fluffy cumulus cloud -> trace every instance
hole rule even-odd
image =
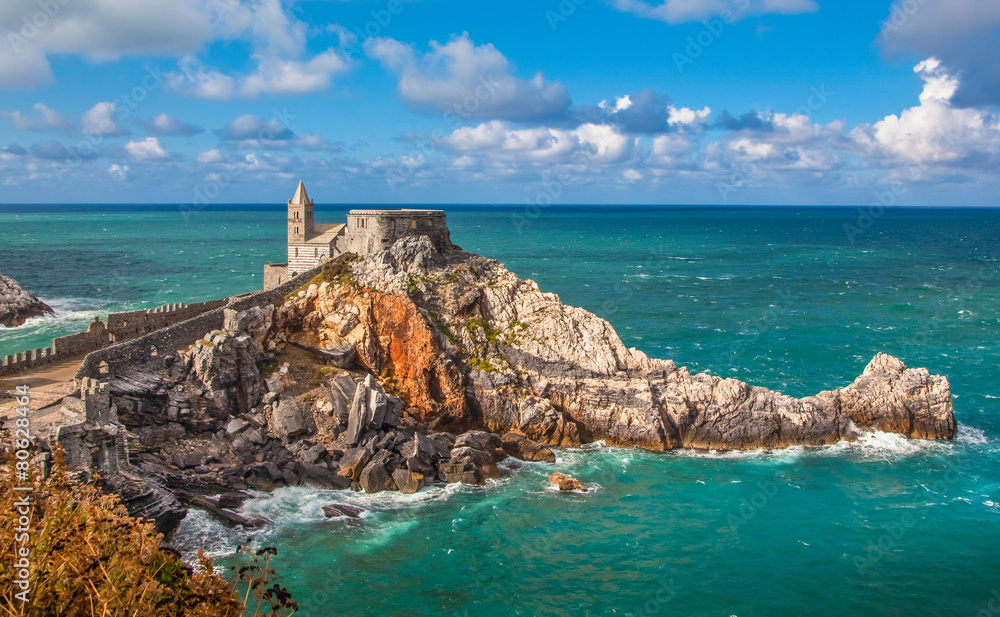
[[[639,92],[615,97],[613,101],[603,100],[596,106],[575,106],[569,115],[581,122],[609,123],[626,133],[654,135],[673,131],[690,130],[700,130],[704,128],[712,111],[708,106],[700,110],[673,106],[670,96],[658,94],[650,88]]]
[[[117,104],[113,102],[98,102],[82,116],[82,130],[84,134],[89,135],[108,137],[124,135],[129,132],[119,121]]]
[[[948,71],[937,58],[930,58],[918,64],[914,70],[925,82],[918,105],[904,110],[898,115],[890,115],[872,125],[860,125],[850,132],[850,137],[863,148],[868,159],[874,164],[935,164],[995,167],[1000,149],[1000,126],[996,117],[981,109],[955,107],[952,101],[960,87],[960,80]]]
[[[647,0],[613,0],[613,6],[619,10],[645,18],[658,20],[671,24],[675,24],[698,21],[704,21],[713,17],[720,17],[731,23],[750,15],[815,13],[820,7],[814,0],[655,0],[651,2]]]
[[[162,146],[158,138],[154,137],[147,137],[141,140],[135,140],[127,142],[124,147],[126,151],[133,160],[138,161],[152,161],[170,158],[170,154]]]
[[[310,133],[297,135],[277,118],[267,120],[248,114],[235,118],[221,130],[216,132],[229,148],[240,149],[269,150],[286,149],[295,147],[315,151],[339,151],[339,144],[331,144],[323,137]]]
[[[33,106],[35,114],[25,114],[20,111],[0,111],[0,115],[9,119],[17,131],[64,131],[72,128],[72,124],[66,117],[43,104],[39,102]]]
[[[83,54],[95,60],[113,59],[125,54],[172,54],[196,51],[210,37],[212,19],[210,3],[203,0],[79,0],[42,3],[35,0],[5,0],[0,6],[0,30],[6,33],[5,45],[0,46],[0,87],[33,86],[53,80],[48,56],[52,54]]]
[[[46,3],[34,0],[5,0],[0,6],[0,30],[7,33],[8,44],[0,45],[0,87],[36,86],[54,80],[48,58],[54,54],[81,54],[95,61],[113,60],[125,55],[180,56],[179,70],[170,75],[170,86],[199,97],[220,100],[237,96],[254,97],[267,94],[292,95],[315,92],[328,88],[333,77],[349,69],[347,58],[332,48],[311,56],[306,50],[309,31],[306,24],[292,15],[290,7],[277,0],[55,0]],[[250,47],[254,69],[247,73],[230,75],[216,68],[203,65],[195,56],[207,43],[216,40],[246,42]]]
[[[937,57],[945,65],[961,73],[962,80],[952,99],[953,104],[960,106],[1000,105],[1000,64],[996,60],[996,51],[1000,34],[1000,3],[993,1],[971,0],[949,0],[945,2],[930,0],[895,0],[890,6],[876,41],[889,57]]]
[[[415,148],[409,159],[409,177],[418,176],[456,182],[466,179],[530,182],[555,177],[567,186],[584,185],[667,187],[673,182],[695,182],[702,186],[720,186],[718,197],[725,201],[732,192],[746,188],[825,186],[832,189],[870,187],[900,178],[900,171],[917,165],[921,174],[908,173],[906,177],[914,181],[931,177],[951,183],[987,178],[996,183],[1000,149],[1000,120],[987,110],[956,107],[952,102],[961,82],[933,57],[914,67],[925,83],[918,105],[873,123],[850,127],[842,120],[818,124],[803,112],[754,111],[738,116],[725,112],[713,114],[708,107],[682,106],[649,91],[617,96],[590,107],[575,107],[569,118],[528,128],[500,119],[463,126],[430,141],[431,149]],[[402,160],[397,157],[379,158],[378,167],[405,170]],[[417,144],[422,139],[412,135],[409,143]]]
[[[218,3],[224,5],[221,17],[214,22],[216,34],[225,39],[246,39],[251,47],[254,69],[247,74],[231,75],[205,65],[195,55],[186,55],[178,64],[180,70],[169,75],[169,83],[173,88],[201,98],[217,100],[226,100],[237,96],[253,98],[263,95],[302,95],[321,91],[330,87],[333,77],[348,72],[350,65],[347,56],[332,48],[311,56],[306,53],[308,29],[305,23],[297,19],[277,0],[255,0],[247,2]]]
[[[483,155],[494,161],[502,160],[514,164],[618,164],[628,161],[635,152],[636,140],[620,133],[611,125],[584,124],[572,130],[545,128],[517,129],[500,120],[471,127],[462,127],[436,141],[437,147],[466,155]]]
[[[202,128],[196,125],[184,123],[179,120],[164,113],[160,113],[152,117],[149,121],[144,123],[148,131],[158,136],[191,136],[203,132]]]
[[[411,46],[392,39],[375,38],[365,41],[365,51],[371,57],[379,60],[385,67],[398,75],[398,90],[403,101],[413,109],[421,112],[446,114],[457,120],[473,119],[526,121],[550,119],[565,114],[570,106],[569,93],[563,85],[546,80],[540,72],[529,80],[515,76],[507,58],[491,44],[476,45],[466,33],[443,44],[432,40],[429,53],[420,54]]]

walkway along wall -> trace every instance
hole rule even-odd
[[[126,341],[191,318],[226,304],[229,298],[188,305],[182,303],[168,304],[156,308],[107,315],[107,325],[96,317],[86,331],[53,339],[51,346],[5,356],[0,363],[0,376],[60,361],[70,357],[107,347],[113,343]]]
[[[259,291],[218,301],[223,303],[216,308],[187,320],[166,327],[132,340],[118,343],[90,353],[86,357],[76,375],[77,380],[86,377],[96,379],[100,377],[100,364],[106,361],[110,372],[118,372],[131,365],[146,363],[153,351],[176,351],[196,341],[207,333],[222,329],[224,308],[229,308],[237,311],[272,303],[295,291],[321,272],[323,266],[318,266],[272,289]]]

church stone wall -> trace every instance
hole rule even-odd
[[[346,243],[345,251],[363,255],[369,255],[389,247],[399,239],[409,236],[427,236],[438,249],[443,252],[450,250],[451,244],[445,212],[437,210],[351,210],[347,216]]]

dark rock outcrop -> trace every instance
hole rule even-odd
[[[0,274],[0,326],[13,327],[23,325],[27,319],[54,313],[51,308],[36,297],[31,295],[21,288],[16,281]]]

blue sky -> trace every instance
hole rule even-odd
[[[891,2],[810,0],[512,0],[501,2],[435,0],[5,0],[0,11],[0,202],[282,203],[300,177],[320,203],[578,203],[916,205],[997,205],[1000,167],[1000,0],[904,0]]]

